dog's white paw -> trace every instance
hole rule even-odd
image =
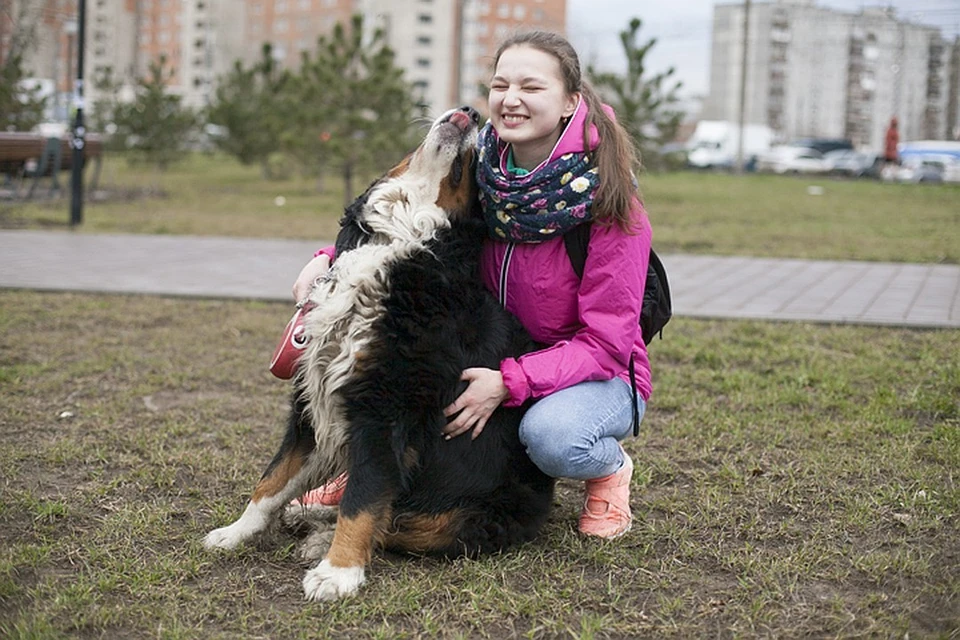
[[[239,519],[228,526],[211,531],[204,539],[204,546],[208,549],[232,549],[264,530],[267,526],[271,506],[266,499],[258,503],[250,502]]]
[[[316,567],[306,572],[303,582],[305,598],[309,600],[332,600],[354,594],[366,579],[363,566],[339,568],[331,566],[328,560],[324,560]]]
[[[209,550],[214,550],[218,549],[227,550],[234,549],[250,536],[245,534],[237,524],[239,523],[234,523],[233,525],[213,530],[206,535],[203,542],[205,548]]]

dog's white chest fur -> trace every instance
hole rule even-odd
[[[350,378],[358,354],[366,348],[373,336],[373,325],[383,312],[383,301],[390,290],[389,272],[392,265],[420,250],[443,228],[449,227],[449,221],[444,212],[431,201],[425,201],[427,197],[435,198],[424,185],[400,177],[389,180],[373,191],[364,210],[364,225],[374,233],[371,241],[337,257],[328,277],[316,286],[309,298],[316,305],[306,318],[305,329],[311,341],[304,353],[298,376],[299,391],[308,405],[316,435],[318,459],[323,460],[322,467],[316,470],[317,476],[328,477],[343,470],[346,463],[345,447],[347,430],[338,392]]]

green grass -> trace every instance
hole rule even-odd
[[[954,637],[960,628],[960,403],[960,332],[885,328],[675,319],[652,349],[656,390],[639,436],[625,443],[636,463],[632,495],[634,530],[614,544],[582,540],[575,533],[579,499],[577,484],[561,481],[553,515],[541,539],[514,552],[477,561],[376,556],[359,596],[338,603],[304,604],[296,537],[280,529],[235,553],[208,554],[199,543],[206,531],[235,519],[281,436],[288,385],[267,373],[266,362],[289,311],[285,304],[0,291],[0,622],[0,637],[222,637],[536,637]]]
[[[654,227],[655,245],[661,252],[934,263],[960,264],[960,185],[905,185],[821,178],[750,175],[741,177],[721,174],[683,172],[643,175],[640,186]],[[83,232],[119,232],[333,239],[343,204],[342,183],[337,175],[325,176],[323,193],[317,190],[315,180],[296,176],[280,181],[265,181],[256,167],[243,167],[227,157],[197,154],[159,178],[143,168],[130,167],[121,157],[107,157],[101,179],[103,201],[91,201],[85,208]],[[0,204],[0,228],[66,228],[69,217],[67,197],[52,202]],[[809,195],[810,185],[823,186],[823,195]],[[145,197],[160,184],[163,197]],[[357,178],[355,190],[366,187],[367,177]],[[282,207],[274,203],[279,195],[286,199]]]

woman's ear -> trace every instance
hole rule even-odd
[[[576,111],[582,97],[581,93],[577,92],[568,95],[564,106],[563,117],[566,118],[570,118]]]

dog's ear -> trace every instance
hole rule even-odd
[[[340,221],[340,230],[335,242],[336,254],[341,255],[366,243],[372,235],[363,220],[364,212],[372,189],[378,183],[374,183],[362,194],[357,198],[346,208],[343,216]]]
[[[453,159],[450,172],[448,176],[451,188],[457,189],[462,181],[464,168],[462,157],[459,155]]]

